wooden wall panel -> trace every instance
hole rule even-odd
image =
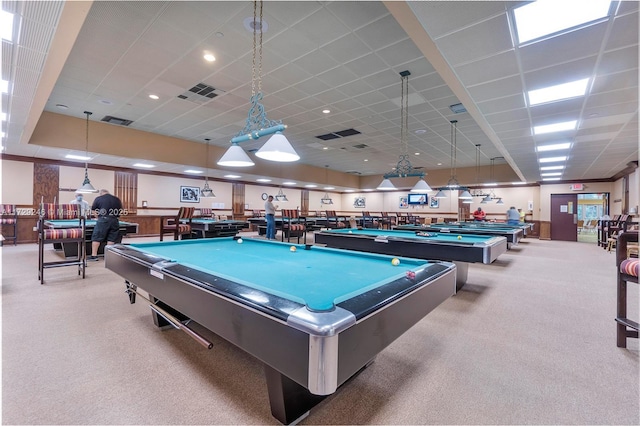
[[[47,203],[53,203],[59,192],[59,165],[45,164],[36,162],[34,165],[34,177],[33,200],[33,208],[38,209],[42,200]]]
[[[233,183],[232,190],[232,211],[233,219],[240,220],[244,220],[245,210],[244,211],[245,201],[245,183]]]
[[[115,191],[114,195],[120,199],[123,205],[123,209],[125,210],[130,214],[136,214],[137,204],[137,173],[133,172],[115,171],[115,180],[114,185]]]
[[[551,222],[547,221],[540,221],[539,224],[540,224],[539,231],[539,239],[544,240],[550,240],[551,238]]]

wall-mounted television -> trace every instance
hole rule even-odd
[[[413,193],[409,193],[408,196],[408,204],[411,205],[427,205],[429,201],[428,196],[428,194]]]

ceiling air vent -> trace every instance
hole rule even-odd
[[[456,114],[467,112],[466,108],[460,103],[452,105],[449,106],[449,107],[452,112]]]
[[[351,171],[346,171],[346,173],[356,175],[361,175],[362,173],[358,171],[350,170]]]
[[[358,145],[353,145],[353,147],[359,149],[363,149],[369,146],[365,144],[356,144]]]
[[[199,83],[185,92],[177,96],[178,98],[190,101],[199,104],[203,104],[210,101],[210,100],[225,92],[203,83]]]
[[[124,126],[129,126],[134,121],[115,117],[109,115],[104,117],[101,121],[113,124]]]
[[[339,131],[326,134],[317,136],[315,137],[324,140],[328,140],[355,135],[362,133],[354,129],[347,129],[345,130]]]

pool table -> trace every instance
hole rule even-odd
[[[534,227],[534,223],[520,222],[516,225],[511,225],[504,222],[491,222],[483,221],[485,222],[471,221],[466,221],[462,222],[452,222],[456,225],[467,226],[473,228],[486,228],[490,229],[495,228],[518,228],[523,230],[523,237],[526,237],[529,233],[529,231],[533,231]]]
[[[466,234],[462,235],[442,233],[432,233],[420,231],[387,230],[375,229],[336,229],[334,230],[325,230],[315,233],[315,243],[334,248],[364,251],[367,252],[424,259],[435,259],[454,262],[457,267],[456,275],[457,291],[466,283],[469,263],[479,263],[490,264],[507,251],[507,241],[505,237]]]
[[[394,265],[390,256],[246,238],[239,244],[236,237],[218,238],[114,245],[107,248],[105,266],[123,277],[131,303],[147,294],[155,326],[172,325],[185,331],[201,344],[208,347],[206,339],[189,328],[183,321],[193,320],[259,359],[264,365],[272,414],[282,423],[288,424],[305,417],[311,408],[372,362],[376,355],[455,292],[455,264],[398,257],[399,265]],[[146,291],[137,294],[138,287]]]
[[[191,222],[192,231],[199,237],[203,238],[222,237],[234,236],[243,229],[248,228],[249,224],[243,221],[229,220],[220,220],[201,218],[193,218]]]
[[[523,230],[518,228],[508,227],[501,227],[483,228],[466,226],[459,223],[438,223],[434,224],[412,225],[403,225],[397,226],[393,229],[400,230],[405,230],[431,232],[442,233],[449,233],[465,235],[472,234],[491,236],[501,236],[506,238],[507,242],[507,249],[511,249],[512,245],[517,245],[523,237]]]
[[[44,222],[44,225],[52,229],[73,228],[78,228],[78,219],[73,219],[69,220],[48,220]],[[119,221],[119,234],[116,242],[120,243],[124,235],[130,234],[134,234],[138,232],[138,224],[124,221]],[[64,257],[77,257],[78,245],[74,243],[67,244],[63,243],[54,243],[54,248],[61,251],[64,255]],[[91,254],[91,239],[92,233],[97,221],[93,219],[89,219],[85,221],[85,234],[86,246],[85,244],[86,253]],[[103,255],[104,251],[105,243],[102,243],[99,248],[98,255]]]

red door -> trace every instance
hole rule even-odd
[[[573,194],[551,194],[551,240],[572,241],[577,241],[577,195]]]

